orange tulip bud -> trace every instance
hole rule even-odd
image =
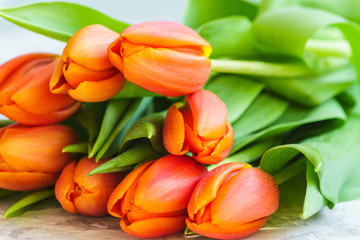
[[[186,207],[193,191],[199,180],[207,173],[207,169],[202,165],[187,156],[177,156],[169,155],[157,160],[151,161],[144,164],[134,170],[119,184],[110,197],[108,203],[108,212],[115,217],[121,218],[120,225],[123,230],[128,234],[136,237],[145,238],[169,235],[185,229]]]
[[[269,174],[258,168],[252,168],[251,165],[243,163],[229,163],[219,166],[211,171],[199,182],[194,191],[188,206],[188,210],[189,218],[186,219],[187,226],[194,232],[209,237],[219,239],[239,239],[250,235],[258,231],[265,223],[270,215],[277,210],[279,202],[279,191],[276,183],[273,177]]]
[[[79,108],[81,103],[77,102],[73,99],[66,95],[55,95],[50,92],[49,87],[49,81],[59,59],[57,55],[37,53],[20,56],[0,66],[0,113],[17,122],[29,125],[40,125],[56,123],[61,121],[67,118],[76,112]]]
[[[188,96],[185,99],[186,104],[176,103],[170,107],[166,116],[163,129],[163,139],[164,145],[168,152],[175,155],[181,155],[185,154],[189,151],[193,153],[193,157],[198,161],[205,164],[216,164],[226,158],[230,151],[233,143],[234,136],[231,124],[226,120],[227,116],[227,110],[225,104],[212,92],[205,90],[201,90]]]
[[[14,125],[0,129],[0,188],[18,191],[30,191],[45,188],[54,185],[61,171],[65,166],[69,162],[73,159],[72,155],[66,153],[62,153],[62,148],[66,146],[77,142],[77,134],[70,128],[63,125],[52,125],[33,127],[29,127],[22,125]]]
[[[110,173],[87,176],[87,174],[91,171],[108,160],[103,160],[96,162],[92,159],[84,157],[77,163],[74,161],[70,163],[65,167],[55,185],[55,194],[57,199],[65,210],[71,213],[79,213],[86,216],[99,217],[107,215],[107,202],[111,193],[120,182],[122,177],[122,173]]]
[[[108,58],[107,49],[108,45],[120,35],[101,25],[89,25],[76,32],[68,42],[63,51],[62,57],[51,79],[50,86],[51,92],[55,94],[68,94],[73,98],[83,102],[98,102],[107,100],[111,98],[119,92],[125,84],[125,80],[123,76],[111,63]]]
[[[119,38],[110,45],[108,51],[111,62],[122,72],[127,80],[141,87],[159,94],[172,97],[186,95],[201,89],[202,85],[207,81],[210,73],[211,62],[208,58],[212,50],[211,45],[193,30],[190,28],[178,23],[165,21],[157,21],[138,24],[133,25],[127,28],[121,33]]]

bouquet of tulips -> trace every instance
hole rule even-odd
[[[293,205],[305,220],[327,206],[331,209],[336,203],[360,198],[360,147],[360,100],[359,96],[360,46],[359,4],[350,0],[345,2],[355,7],[342,7],[343,0],[335,0],[330,3],[317,0],[310,1],[190,0],[183,24],[167,21],[157,21],[130,25],[78,4],[61,2],[32,4],[25,6],[0,9],[0,16],[22,27],[67,43],[60,56],[52,53],[31,53],[14,58],[0,65],[0,113],[9,119],[0,122],[0,198],[25,191],[28,195],[5,211],[4,217],[15,217],[24,212],[36,203],[53,196],[67,212],[92,217],[100,217],[109,214],[120,219],[120,228],[128,234],[140,238],[159,237],[185,230],[185,235],[201,235],[218,239],[238,239],[256,233],[279,207]]]

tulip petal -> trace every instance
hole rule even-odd
[[[133,202],[133,204],[140,207],[146,211],[156,213],[163,213],[176,211],[185,209],[190,199],[192,193],[199,180],[207,173],[207,169],[201,164],[190,157],[185,155],[182,156],[168,155],[157,160],[154,164],[149,167],[139,179],[137,188]]]
[[[0,188],[16,191],[32,191],[42,189],[54,185],[59,175],[60,174],[48,173],[26,172],[6,172],[0,171]]]
[[[0,154],[5,162],[11,167],[19,171],[27,171],[40,172],[55,173],[60,172],[67,163],[73,159],[72,154],[62,153],[62,148],[68,145],[75,143],[77,140],[76,133],[69,127],[62,125],[49,125],[47,126],[29,128],[10,128],[5,131],[0,141]]]
[[[204,56],[199,56],[191,55],[170,49],[162,48],[154,48],[148,47],[123,59],[123,74],[127,80],[147,90],[166,96],[173,97],[185,95],[189,94],[201,89],[202,85],[206,82],[210,73],[210,67],[211,63],[209,59]]]
[[[205,175],[200,181],[197,185],[193,193],[190,201],[187,208],[190,219],[194,220],[197,213],[200,209],[204,207],[216,198],[217,192],[220,187],[230,173],[238,171],[242,169],[251,168],[251,165],[244,163],[226,163],[214,169]]]
[[[67,94],[69,89],[71,89],[71,87],[69,83],[67,83],[63,74],[63,72],[66,67],[66,66],[63,60],[61,59],[60,59],[51,77],[49,85],[50,89],[50,91],[54,94]]]
[[[163,129],[163,142],[166,149],[169,153],[176,155],[182,155],[186,154],[189,150],[189,146],[185,142],[185,128],[184,123],[183,116],[179,110],[178,111],[179,104],[174,104],[170,106],[164,122]]]
[[[128,190],[137,180],[144,172],[147,169],[156,161],[154,160],[143,164],[139,167],[135,169],[126,176],[121,182],[114,190],[110,196],[108,202],[107,207],[109,214],[115,217],[122,218],[124,218],[124,215],[122,214],[121,205],[122,198],[123,198],[125,194]]]
[[[88,68],[92,70],[99,71],[113,67],[108,57],[107,50],[108,46],[115,40],[119,37],[119,34],[101,25],[95,24],[97,25],[90,25],[83,28],[78,31],[71,37],[63,51],[63,58],[64,62],[69,62],[68,59],[71,59],[71,61]]]
[[[55,187],[55,194],[56,198],[64,209],[69,212],[74,214],[78,212],[71,198],[71,194],[73,194],[75,186],[74,179],[73,181],[76,167],[76,162],[72,161],[65,167],[60,175],[60,176],[56,182]]]
[[[167,48],[186,47],[193,46],[203,48],[202,52],[207,58],[211,52],[211,45],[205,40],[196,32],[192,29],[179,23],[167,21],[154,21],[150,22],[135,24],[125,29],[121,34],[121,38],[136,44]]]
[[[117,94],[122,89],[126,82],[122,74],[119,71],[119,73],[107,79],[99,81],[85,81],[79,84],[76,89],[69,89],[68,94],[73,98],[83,102],[98,102],[107,100],[111,98]]]
[[[77,102],[63,109],[44,115],[39,115],[28,112],[19,106],[14,104],[8,105],[0,105],[0,113],[6,116],[10,119],[14,121],[29,125],[40,125],[53,124],[62,121],[66,119],[70,116],[77,112],[81,105],[81,102]]]
[[[212,150],[211,154],[206,154],[208,153],[201,152],[198,154],[193,154],[193,157],[199,162],[205,164],[217,164],[227,157],[231,150],[233,143],[234,139],[234,135],[233,130],[231,125],[228,121],[227,123],[225,136],[218,142],[213,150]]]
[[[224,225],[232,223],[242,224],[271,215],[278,207],[279,197],[279,193],[277,185],[275,181],[271,175],[260,169],[256,168],[251,168],[247,169],[244,169],[238,172],[226,180],[218,191],[216,197],[211,204],[211,215],[213,224],[222,224]]]
[[[216,239],[239,239],[253,234],[259,230],[265,223],[269,217],[266,217],[261,219],[251,222],[243,224],[231,224],[217,225],[210,222],[206,222],[199,224],[194,223],[190,218],[186,218],[186,225],[194,232],[204,236],[209,237]]]
[[[182,216],[174,217],[167,217],[151,218],[143,220],[136,221],[131,223],[126,219],[121,219],[120,224],[121,227],[124,232],[132,236],[140,238],[150,238],[163,236],[173,234],[180,231],[184,230],[186,226],[185,223],[186,215]]]
[[[195,135],[198,135],[206,140],[211,140],[220,138],[224,135],[226,127],[227,109],[225,104],[213,93],[204,89],[199,91],[187,96],[185,100],[188,104],[191,110],[193,119],[193,130]]]

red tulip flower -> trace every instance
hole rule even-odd
[[[81,104],[68,96],[63,94],[59,95],[52,94],[49,89],[49,82],[52,74],[59,60],[59,56],[51,54],[39,53],[33,53],[20,56],[11,60],[0,66],[0,113],[17,122],[29,125],[40,125],[56,123],[66,119],[76,112],[79,108]]]
[[[187,216],[186,207],[193,191],[197,183],[208,172],[205,167],[188,156],[177,156],[169,155],[157,160],[151,161],[144,164],[132,171],[118,186],[114,191],[111,196],[108,203],[108,212],[115,217],[121,218],[120,225],[123,230],[128,234],[136,237],[145,238],[157,237],[172,234],[185,229],[185,220]]]
[[[103,160],[96,162],[92,159],[84,157],[77,163],[74,160],[65,167],[55,185],[55,194],[57,199],[65,210],[71,213],[79,213],[86,216],[99,217],[107,215],[107,202],[111,193],[120,182],[122,177],[122,173],[109,173],[87,176],[89,172],[105,162],[107,160]]]
[[[187,226],[194,232],[209,237],[219,239],[239,239],[250,235],[258,231],[265,223],[270,215],[277,210],[279,202],[279,191],[276,183],[271,175],[258,168],[252,168],[251,165],[243,163],[230,163],[219,166],[211,171],[199,182],[194,191],[188,206],[188,210],[189,218],[186,219]]]
[[[54,185],[61,171],[69,162],[73,160],[73,155],[66,153],[62,153],[62,148],[68,145],[76,143],[78,139],[76,134],[71,128],[61,125],[52,125],[33,127],[29,127],[22,125],[13,125],[0,130],[0,188],[17,191],[29,191],[42,189]]]
[[[175,155],[184,155],[189,151],[193,153],[193,157],[198,161],[205,164],[217,164],[228,156],[232,146],[234,137],[231,124],[226,120],[227,116],[227,109],[224,103],[212,92],[205,90],[201,90],[185,97],[185,105],[178,103],[173,104],[169,109],[165,119],[163,130],[163,139],[164,145],[168,152]]]
[[[132,25],[127,28],[121,33],[119,38],[110,45],[108,51],[111,62],[122,72],[127,80],[147,90],[166,96],[172,97],[186,95],[198,91],[207,80],[210,73],[211,62],[208,58],[212,50],[211,45],[192,29],[179,23],[164,21],[156,21]]]
[[[108,45],[120,35],[101,25],[89,25],[76,32],[68,42],[63,51],[62,57],[52,77],[50,84],[51,92],[55,94],[68,94],[73,98],[83,102],[98,102],[107,100],[111,98],[119,92],[125,84],[125,80],[122,74],[110,63],[107,52]]]

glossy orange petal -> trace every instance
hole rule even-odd
[[[69,83],[67,83],[65,78],[63,74],[63,71],[66,67],[66,65],[62,59],[60,59],[51,77],[49,85],[50,89],[51,92],[55,94],[67,94],[69,89],[71,89],[71,87]]]
[[[210,73],[210,68],[211,62],[206,56],[196,56],[173,50],[164,48],[154,48],[148,47],[129,56],[123,59],[123,74],[127,80],[143,88],[157,93],[166,96],[172,97],[185,95],[201,89],[202,85],[206,82]]]
[[[194,220],[194,217],[200,209],[204,207],[216,198],[218,190],[223,183],[227,176],[233,172],[238,171],[242,169],[251,168],[251,165],[244,163],[226,163],[214,169],[205,175],[199,182],[194,190],[190,200],[187,208],[190,219]]]
[[[187,155],[181,156],[169,155],[159,159],[145,171],[139,180],[133,203],[146,211],[156,213],[163,213],[181,210],[181,209],[185,209],[190,199],[192,193],[199,180],[207,173],[207,169],[201,164],[197,162]]]
[[[198,225],[189,218],[186,219],[186,223],[187,227],[194,232],[204,236],[216,239],[239,239],[253,234],[256,232],[264,225],[268,218],[267,217],[251,222],[243,224],[235,224],[217,225],[210,222],[205,222]]]
[[[210,154],[207,153],[199,152],[199,154],[194,154],[193,157],[199,162],[205,164],[217,164],[226,158],[230,152],[233,144],[234,139],[234,135],[233,130],[231,124],[227,121],[226,131],[225,135],[216,145]]]
[[[79,84],[77,88],[68,90],[68,92],[71,97],[80,101],[85,102],[95,102],[104,101],[109,99],[116,95],[122,89],[126,82],[122,74],[120,72],[115,75],[107,79],[99,81],[85,81]]]
[[[120,224],[121,227],[124,232],[132,236],[140,238],[150,238],[164,236],[172,234],[184,230],[186,226],[185,223],[186,215],[182,216],[170,217],[148,218],[150,219],[141,220],[130,223],[127,219],[121,219]]]
[[[63,51],[63,60],[66,62],[74,62],[80,65],[85,66],[90,69],[98,71],[106,69],[112,67],[107,53],[107,49],[110,44],[119,37],[119,34],[101,25],[95,24],[97,25],[90,25],[83,28],[78,31],[71,37]]]
[[[185,129],[183,117],[181,113],[178,109],[180,106],[180,104],[174,104],[170,106],[164,122],[163,129],[163,143],[167,151],[172,154],[177,155],[182,155],[186,154],[189,150],[189,146],[185,143]]]
[[[211,45],[192,29],[179,23],[167,21],[154,21],[150,22],[135,24],[125,29],[121,34],[121,38],[126,40],[132,43],[146,45],[154,47],[164,47],[168,48],[187,47],[191,46],[195,47],[199,47],[203,49],[203,53],[207,58],[211,52]]]
[[[113,66],[114,66],[120,71],[123,73],[123,59],[121,55],[121,40],[119,37],[118,39],[111,43],[108,48],[107,52],[108,52],[109,59]]]
[[[74,193],[75,189],[74,177],[76,165],[76,161],[72,161],[65,167],[60,175],[60,176],[56,182],[55,187],[55,194],[56,198],[63,208],[67,211],[74,214],[78,212],[70,196]]]
[[[278,209],[279,193],[277,185],[275,181],[271,175],[260,169],[256,168],[251,168],[247,169],[244,169],[238,172],[224,182],[219,190],[218,190],[216,199],[211,204],[211,208],[212,224],[221,224],[236,223],[241,224],[253,221],[270,215]]]
[[[77,142],[77,134],[70,128],[63,125],[49,125],[47,126],[33,127],[17,129],[15,128],[6,129],[0,141],[0,154],[6,163],[13,168],[19,171],[25,171],[42,172],[55,173],[60,172],[67,163],[72,160],[73,156],[70,154],[62,153],[62,148],[73,143]]]
[[[227,109],[225,104],[213,93],[209,91],[205,90],[201,90],[187,96],[185,100],[188,104],[191,110],[193,119],[193,130],[195,134],[200,136],[206,140],[211,140],[220,138],[224,135],[226,127]]]
[[[60,174],[49,173],[27,172],[6,172],[0,171],[0,188],[16,191],[33,191],[45,188],[54,185],[59,175]]]
[[[125,194],[128,190],[137,180],[144,172],[144,171],[152,165],[155,161],[156,160],[154,160],[143,164],[139,167],[130,172],[113,191],[109,198],[107,206],[108,212],[111,215],[115,217],[122,218],[124,217],[121,210],[121,201]]]

